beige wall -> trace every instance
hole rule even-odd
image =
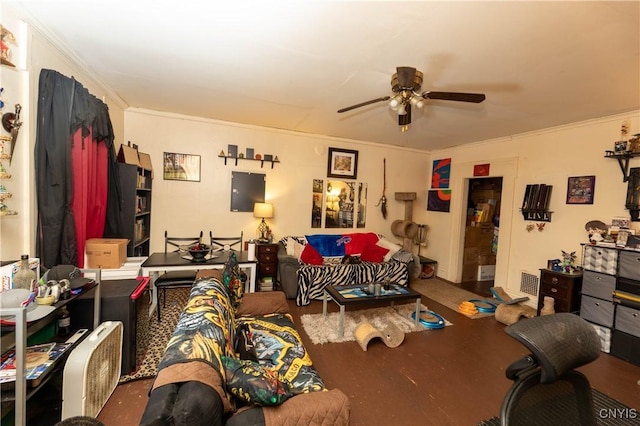
[[[283,236],[322,232],[335,233],[342,231],[310,229],[311,184],[314,178],[326,179],[327,147],[338,147],[360,151],[358,179],[369,185],[367,230],[391,236],[391,221],[404,218],[404,203],[394,201],[394,192],[416,192],[418,196],[413,212],[414,222],[429,224],[429,245],[421,253],[438,261],[438,276],[459,283],[461,275],[468,179],[473,177],[473,165],[490,163],[490,176],[503,176],[500,236],[496,271],[496,284],[515,296],[521,295],[519,291],[522,272],[538,275],[549,259],[559,258],[562,251],[577,251],[580,260],[581,244],[587,239],[583,224],[594,219],[610,222],[611,217],[629,215],[624,208],[627,187],[616,160],[604,158],[604,154],[619,137],[620,124],[627,119],[634,134],[640,127],[638,112],[604,118],[432,153],[417,152],[329,138],[140,110],[129,109],[125,114],[127,138],[150,154],[156,172],[153,187],[152,251],[162,249],[162,235],[165,229],[177,234],[191,234],[200,230],[223,234],[241,231],[253,238],[258,221],[249,213],[230,212],[230,183],[232,170],[265,173],[267,199],[275,206],[275,217],[269,221],[277,239]],[[553,185],[551,204],[552,220],[542,231],[526,231],[526,222],[519,211],[526,185],[536,183]],[[452,157],[451,180],[452,200],[450,213],[426,211],[426,195],[429,188],[432,160]],[[163,151],[202,155],[202,182],[166,181],[162,179],[161,160]],[[240,162],[238,166],[224,165],[218,154],[221,150],[226,152],[228,144],[237,144],[241,152],[251,146],[258,152],[276,154],[282,162],[272,169],[260,167],[257,162]],[[567,177],[596,175],[594,205],[566,205]],[[376,205],[382,190],[382,161],[387,158],[387,196],[389,200],[389,217],[384,221]],[[631,167],[640,167],[640,157],[631,161]]]
[[[548,259],[561,258],[561,251],[576,251],[580,262],[581,256],[581,244],[587,240],[584,225],[592,219],[610,223],[613,216],[628,216],[628,211],[624,209],[627,187],[616,160],[604,158],[605,151],[613,149],[613,143],[620,138],[620,129],[622,122],[629,119],[631,134],[640,132],[640,112],[636,112],[534,132],[433,153],[433,159],[452,158],[451,186],[453,196],[451,214],[428,212],[428,222],[431,228],[428,255],[439,261],[438,275],[452,281],[460,281],[464,235],[465,194],[468,189],[468,179],[473,177],[473,164],[490,163],[490,176],[504,176],[501,205],[500,234],[497,260],[495,285],[503,287],[512,295],[521,295],[519,291],[522,271],[539,276],[539,268],[545,268]],[[526,185],[538,183],[553,185],[550,209],[553,213],[551,222],[545,225],[544,231],[526,231],[527,224],[536,223],[524,220],[520,211]],[[595,174],[596,180],[593,205],[566,205],[567,178]],[[640,167],[640,157],[631,160],[631,167]],[[640,231],[640,222],[632,225]]]
[[[210,230],[219,235],[232,235],[242,230],[247,238],[255,238],[258,221],[250,212],[230,212],[230,191],[232,171],[266,174],[266,200],[274,204],[274,219],[267,220],[277,240],[287,235],[302,235],[313,232],[340,233],[341,229],[325,230],[311,229],[312,179],[326,179],[328,147],[358,150],[359,156],[357,180],[368,184],[367,231],[378,232],[391,236],[390,228],[392,220],[405,218],[404,202],[394,201],[394,192],[417,192],[418,198],[414,205],[413,214],[414,220],[420,223],[426,220],[426,191],[430,166],[428,153],[285,131],[268,129],[141,110],[129,109],[125,114],[127,140],[138,145],[140,151],[150,154],[155,173],[153,182],[151,250],[163,250],[163,234],[165,229],[176,235],[191,235],[202,230],[207,234]],[[201,182],[162,180],[162,158],[163,152],[175,152],[201,156]],[[271,169],[266,165],[262,169],[259,162],[241,161],[237,165],[224,165],[224,160],[218,157],[220,151],[227,152],[227,144],[237,144],[241,153],[252,146],[256,153],[271,153],[281,161]],[[383,161],[386,157],[388,214],[386,221],[375,204],[383,193]]]

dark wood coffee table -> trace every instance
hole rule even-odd
[[[336,303],[340,309],[338,332],[339,337],[343,337],[344,333],[344,319],[345,307],[348,305],[370,305],[379,302],[390,302],[392,307],[396,301],[407,300],[416,300],[415,326],[419,324],[421,301],[421,294],[408,287],[391,284],[390,289],[386,290],[382,289],[381,294],[377,296],[368,293],[364,290],[368,287],[368,283],[364,285],[344,286],[335,286],[329,285],[324,288],[323,307],[323,315],[325,318],[327,314],[328,300],[330,299]]]

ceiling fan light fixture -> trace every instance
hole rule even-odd
[[[412,67],[396,67],[396,73],[392,74],[391,83],[392,95],[381,97],[349,106],[345,108],[341,108],[336,112],[341,113],[365,106],[380,102],[387,102],[390,109],[396,112],[398,116],[398,123],[402,132],[408,131],[411,120],[412,107],[419,109],[423,108],[429,99],[433,100],[456,101],[460,102],[479,103],[483,102],[486,98],[484,94],[480,93],[447,92],[431,91],[427,91],[421,92],[421,87],[423,80],[423,73]]]
[[[424,101],[422,97],[418,95],[414,94],[412,94],[410,101],[412,105],[413,106],[417,107],[419,109],[423,108],[424,104]]]

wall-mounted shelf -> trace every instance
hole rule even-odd
[[[548,209],[550,202],[553,186],[544,184],[528,184],[526,187],[521,210],[524,220],[548,222],[551,222],[551,218],[552,212]]]
[[[617,160],[621,170],[623,174],[623,182],[627,182],[629,178],[629,165],[630,159],[636,157],[640,157],[640,152],[625,152],[617,153],[613,151],[605,151],[605,158],[612,158]]]
[[[227,160],[234,160],[236,167],[238,164],[238,160],[253,161],[257,161],[261,163],[261,168],[263,168],[265,162],[267,163],[271,163],[271,168],[273,169],[274,164],[280,162],[280,160],[276,158],[272,160],[259,159],[242,157],[233,157],[222,155],[218,155],[219,158],[224,158],[224,164],[227,165]]]
[[[552,211],[544,210],[521,210],[524,220],[536,221],[545,222],[551,222]]]

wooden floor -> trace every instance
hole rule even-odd
[[[366,353],[354,342],[335,344],[313,345],[300,326],[299,331],[317,370],[328,388],[339,388],[347,394],[351,403],[351,425],[471,425],[499,414],[501,402],[511,383],[503,374],[508,365],[526,354],[525,347],[504,333],[504,326],[491,317],[472,320],[424,297],[422,302],[430,309],[442,315],[454,325],[440,329],[407,334],[403,343],[392,350],[376,339],[371,342]],[[595,388],[631,407],[640,410],[640,368],[602,352],[597,360],[581,369]],[[142,380],[118,386],[98,418],[108,426],[138,425],[146,403],[150,380]],[[290,300],[290,308],[297,324],[301,314],[322,312],[321,302],[314,302],[308,307],[298,307]],[[458,285],[485,296],[490,282]]]

